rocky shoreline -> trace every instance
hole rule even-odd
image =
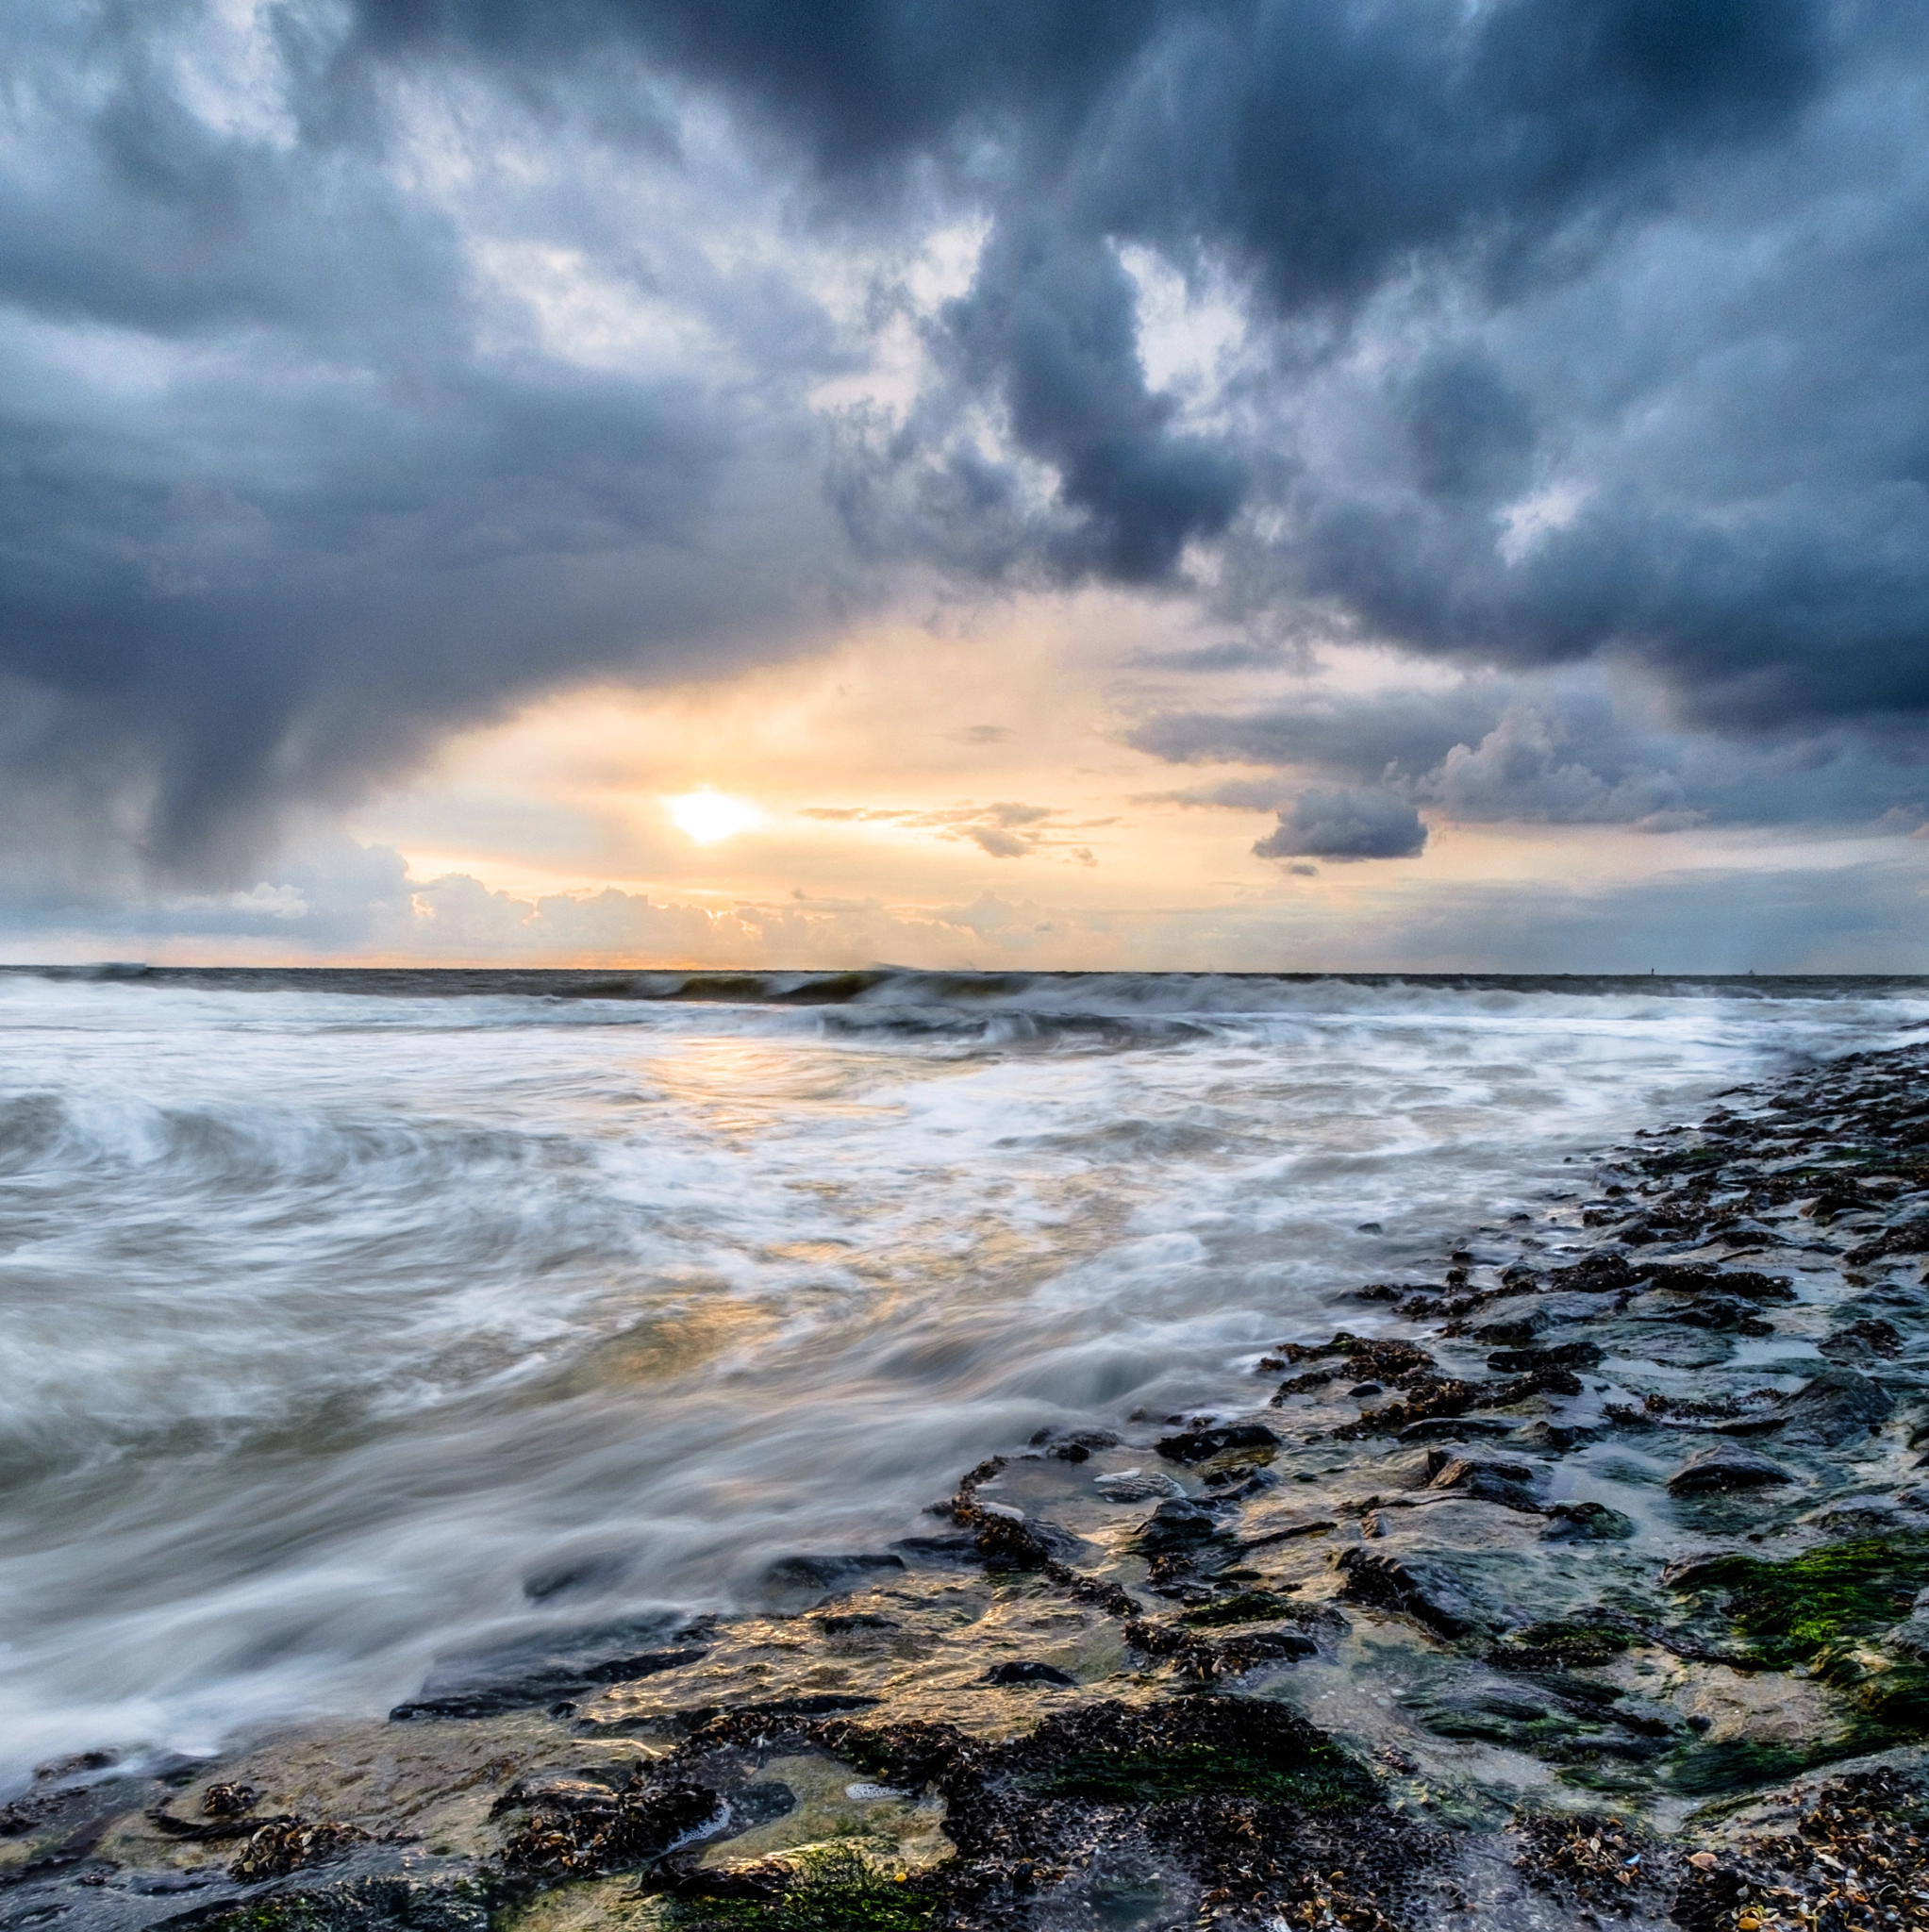
[[[583,1633],[567,1650],[443,1672],[385,1723],[313,1727],[208,1761],[53,1764],[0,1812],[0,1928],[368,1928],[583,1932],[607,1927],[1035,1928],[1555,1926],[1603,1921],[1714,1932],[1929,1925],[1929,1046],[1838,1059],[1773,1089],[1736,1091],[1700,1124],[1645,1131],[1543,1214],[1468,1230],[1433,1279],[1360,1286],[1358,1332],[1281,1334],[1246,1407],[1043,1436],[968,1473],[923,1533],[878,1551],[797,1557],[773,1571],[765,1614]]]

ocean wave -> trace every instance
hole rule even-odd
[[[1681,982],[878,972],[857,974],[187,972],[0,974],[0,1770],[59,1748],[208,1745],[226,1731],[314,1711],[375,1712],[416,1692],[432,1657],[579,1621],[639,1619],[745,1601],[773,1558],[911,1535],[956,1470],[1042,1427],[1214,1407],[1233,1394],[1227,1365],[1295,1334],[1373,1319],[1349,1297],[1361,1280],[1438,1276],[1450,1242],[1514,1216],[1569,1213],[1593,1151],[1730,1086],[1929,1024],[1928,982]]]

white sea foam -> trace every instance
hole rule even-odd
[[[296,1713],[376,1711],[416,1691],[434,1657],[512,1636],[745,1600],[773,1557],[877,1545],[932,1525],[919,1511],[967,1466],[1046,1425],[1251,1401],[1235,1365],[1285,1336],[1372,1323],[1351,1288],[1439,1267],[1447,1241],[1584,1184],[1563,1161],[1802,1058],[1896,1041],[1929,1024],[1924,983],[1357,982],[1142,975],[778,977],[691,984],[686,975],[464,976],[397,974],[68,979],[0,974],[0,1770],[99,1744],[192,1749]]]

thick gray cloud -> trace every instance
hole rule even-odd
[[[840,365],[807,303],[775,308],[757,290],[683,286],[677,298],[751,345],[753,379],[691,363],[616,367],[549,349],[517,289],[488,274],[457,206],[433,176],[487,168],[493,144],[533,139],[528,114],[497,99],[478,154],[460,154],[460,123],[424,109],[354,137],[318,124],[303,105],[308,40],[326,15],[269,8],[247,34],[199,7],[24,6],[8,21],[13,79],[0,113],[0,670],[20,691],[2,799],[18,844],[62,837],[104,866],[130,848],[162,870],[245,863],[290,801],[338,799],[416,756],[436,732],[560,681],[609,669],[701,670],[784,648],[807,616],[795,603],[804,559],[827,539],[792,392]],[[590,243],[544,208],[504,190],[493,242]],[[652,267],[633,257],[609,265],[623,293],[647,299]]]
[[[1428,834],[1412,805],[1389,791],[1372,789],[1312,790],[1304,791],[1279,810],[1277,828],[1253,845],[1254,855],[1267,858],[1322,858],[1341,861],[1415,857],[1424,849]]]
[[[1,804],[20,840],[204,869],[260,843],[290,801],[341,801],[457,724],[574,678],[705,672],[793,646],[874,567],[932,560],[975,583],[1106,581],[1200,597],[1275,650],[1339,635],[1518,670],[1608,656],[1638,665],[1710,734],[1791,733],[1834,770],[1838,718],[1912,735],[1929,708],[1928,22],[1872,0],[260,0],[256,8],[20,0],[0,125],[0,677],[23,698]],[[1695,776],[1573,719],[1423,718],[1424,705],[1351,759],[1327,750],[1336,787],[1468,814],[1748,816],[1741,793],[1800,758]],[[887,258],[966,219],[986,234],[967,289],[915,314],[927,359],[918,398],[825,428],[816,387],[863,359],[818,258]],[[1149,373],[1140,255],[1243,313],[1245,343],[1189,388]],[[607,354],[589,285],[659,345]],[[770,246],[705,250],[710,225],[756,218]],[[880,271],[872,321],[911,312]]]
[[[1829,724],[1771,735],[1721,736],[1671,726],[1631,700],[1621,702],[1592,675],[1571,673],[1561,677],[1483,677],[1444,689],[1336,695],[1309,690],[1299,701],[1245,711],[1161,711],[1141,720],[1126,736],[1135,746],[1178,764],[1237,763],[1277,768],[1274,774],[1214,779],[1173,795],[1186,804],[1279,810],[1312,776],[1343,786],[1367,786],[1455,823],[1604,824],[1667,832],[1703,824],[1907,830],[1929,817],[1929,760],[1915,737]]]

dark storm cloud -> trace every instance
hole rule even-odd
[[[1830,726],[1765,738],[1721,737],[1682,730],[1617,702],[1590,677],[1563,680],[1483,678],[1439,691],[1405,691],[1350,696],[1309,694],[1298,703],[1248,712],[1156,712],[1126,734],[1136,747],[1177,764],[1235,763],[1275,770],[1207,782],[1166,796],[1182,804],[1244,810],[1293,810],[1309,775],[1340,788],[1363,788],[1459,824],[1618,824],[1663,833],[1700,824],[1791,824],[1907,832],[1929,817],[1929,760],[1914,737]]]
[[[872,563],[927,559],[976,580],[1189,585],[1277,650],[1337,632],[1470,661],[1537,667],[1612,653],[1649,667],[1706,724],[1736,732],[1929,708],[1929,271],[1923,257],[1925,32],[1914,12],[1843,0],[280,0],[238,9],[26,0],[10,16],[0,208],[0,674],[26,694],[5,808],[184,863],[262,835],[286,801],[343,799],[450,725],[574,678],[724,668],[808,628],[798,586],[838,576],[828,505]],[[987,224],[971,286],[915,319],[928,355],[924,391],[901,415],[853,412],[826,467],[813,385],[854,365],[800,264],[719,270],[697,243],[643,248],[634,227],[708,169],[800,248],[910,248],[941,220]],[[1136,249],[1245,305],[1253,340],[1211,392],[1160,387],[1148,373]],[[533,318],[542,261],[565,258],[691,324],[649,372],[556,350]],[[1490,735],[1379,717],[1391,739],[1351,760],[1355,790],[1396,760],[1411,781]],[[737,157],[715,164],[679,116],[713,98],[730,108]],[[535,251],[496,271],[481,242]]]
[[[17,685],[0,799],[18,851],[62,839],[102,871],[130,846],[160,870],[246,864],[290,801],[340,799],[418,755],[436,732],[552,684],[608,668],[704,669],[786,644],[800,554],[824,538],[793,448],[797,409],[771,403],[807,368],[824,374],[807,314],[765,312],[757,291],[683,290],[691,307],[735,301],[740,336],[771,344],[756,386],[682,368],[613,371],[547,353],[516,300],[479,272],[459,220],[377,141],[316,132],[302,105],[315,19],[295,7],[269,12],[240,76],[207,72],[235,42],[200,8],[48,7],[14,14],[0,208],[0,676]],[[526,139],[527,118],[498,103],[493,137]],[[578,240],[531,210],[551,244]]]

